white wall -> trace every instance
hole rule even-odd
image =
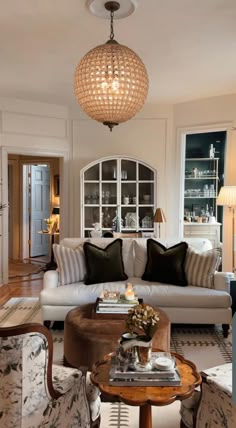
[[[67,107],[51,104],[39,103],[10,98],[0,98],[0,197],[0,201],[4,203],[8,201],[8,179],[7,175],[8,153],[42,156],[60,157],[64,159],[65,167],[62,172],[64,178],[62,191],[64,204],[64,225],[61,223],[63,235],[68,235],[67,226],[69,223],[68,211],[69,213],[69,178],[71,145],[68,130],[68,111]],[[8,264],[8,220],[7,209],[0,218],[0,250],[0,284],[7,282]]]
[[[74,205],[73,209],[74,215],[74,231],[79,237],[80,229],[80,170],[90,162],[106,156],[119,155],[129,156],[144,161],[149,164],[157,170],[157,205],[163,208],[167,218],[166,230],[163,229],[162,234],[171,235],[176,234],[177,229],[175,220],[174,207],[172,206],[173,194],[173,172],[175,169],[174,155],[175,149],[172,136],[172,106],[146,106],[135,118],[114,128],[111,133],[107,127],[86,117],[81,114],[80,118],[74,118],[72,130],[73,136],[73,163]]]
[[[209,98],[175,105],[174,108],[174,120],[176,147],[180,157],[181,132],[192,131],[196,129],[202,129],[202,132],[207,129],[227,129],[227,145],[225,165],[225,185],[236,185],[236,131],[232,131],[232,126],[236,126],[236,94],[233,95],[229,95]],[[231,217],[228,208],[224,208],[223,237],[223,270],[232,270],[231,256],[232,252],[232,230]],[[180,201],[180,188],[178,185],[175,192],[177,192],[176,203],[179,198]],[[180,164],[179,165],[179,175],[181,175]]]

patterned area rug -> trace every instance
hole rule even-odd
[[[232,341],[231,332],[227,339],[224,338],[220,326],[177,326],[173,325],[171,333],[171,350],[180,354],[194,362],[200,371],[214,366],[232,361]],[[21,324],[27,322],[41,322],[41,314],[39,302],[37,298],[13,298],[0,308],[0,327]],[[133,407],[127,406],[121,403],[102,403],[102,417],[101,428],[113,427],[118,428],[126,427],[133,428],[137,428],[139,414],[138,407]],[[157,427],[168,428],[179,428],[180,419],[179,416],[179,401],[166,407],[152,407],[153,421],[153,428]],[[51,330],[53,336],[54,348],[54,362],[58,364],[62,364],[63,352],[63,330]]]

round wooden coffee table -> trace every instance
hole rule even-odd
[[[139,428],[152,428],[152,418],[151,405],[162,406],[170,404],[175,401],[187,398],[194,392],[195,387],[201,383],[201,376],[193,362],[184,359],[180,354],[172,353],[175,358],[181,378],[182,386],[168,386],[164,387],[159,386],[150,387],[152,386],[143,386],[139,387],[135,386],[121,386],[123,387],[109,385],[109,375],[111,354],[106,355],[102,361],[96,363],[91,374],[91,380],[108,399],[120,401],[132,406],[140,406],[139,421]],[[158,349],[154,349],[154,351],[158,351]]]

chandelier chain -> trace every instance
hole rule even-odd
[[[111,14],[110,29],[110,40],[113,40],[114,39],[114,35],[113,22],[114,16],[114,12],[112,9]]]

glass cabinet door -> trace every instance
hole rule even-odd
[[[90,236],[91,231],[93,231],[95,222],[99,226],[101,233],[108,231],[126,232],[147,231],[153,231],[153,217],[156,204],[156,174],[154,170],[138,161],[126,158],[119,157],[114,159],[101,159],[97,163],[85,168],[82,174],[82,221],[81,232],[82,236]]]

